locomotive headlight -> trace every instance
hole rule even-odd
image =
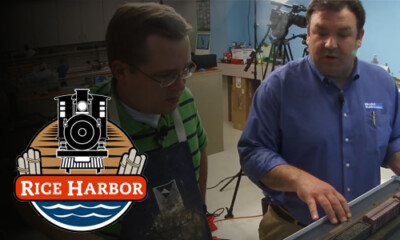
[[[86,111],[87,109],[87,103],[84,101],[80,101],[79,103],[78,101],[77,108],[80,112]]]

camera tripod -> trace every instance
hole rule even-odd
[[[276,64],[283,65],[292,60],[293,60],[293,56],[290,45],[290,40],[292,39],[277,39],[272,41],[269,55],[265,70],[263,74],[263,79],[266,77],[266,73],[270,63],[272,63],[271,73],[275,68]]]
[[[241,179],[242,175],[245,175],[241,168],[240,170],[236,175],[232,176],[230,180],[219,190],[222,191],[236,178],[237,178],[236,187],[235,185],[234,193],[232,198],[230,207],[225,209],[227,210],[227,215],[226,213],[225,218],[233,218],[233,209],[237,194]]]
[[[270,51],[267,63],[263,75],[263,79],[265,79],[267,70],[270,62],[272,61],[272,65],[271,72],[275,69],[276,64],[284,65],[288,62],[294,60],[292,52],[290,45],[290,41],[298,37],[303,39],[302,43],[306,46],[303,51],[303,57],[307,55],[308,55],[308,48],[306,42],[306,34],[302,34],[294,35],[293,33],[293,36],[289,38],[286,39],[284,38],[272,40],[271,48]]]

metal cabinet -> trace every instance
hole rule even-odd
[[[224,147],[223,140],[223,107],[222,90],[223,92],[222,83],[222,75],[220,69],[211,69],[204,72],[196,72],[187,80],[186,85],[191,91],[193,94],[202,123],[208,136],[209,142],[207,148],[208,155],[222,151]]]

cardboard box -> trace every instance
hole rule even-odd
[[[247,120],[250,110],[254,93],[259,84],[259,81],[251,79],[244,78],[238,77],[233,77],[232,81],[231,90],[231,117],[234,129],[243,130]]]
[[[250,59],[250,56],[253,51],[253,49],[246,48],[242,48],[240,49],[231,49],[232,55],[232,59],[240,59],[238,60]]]

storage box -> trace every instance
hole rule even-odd
[[[238,77],[232,77],[231,94],[231,117],[234,129],[243,130],[247,120],[251,106],[253,96],[257,87],[260,83],[256,80]]]
[[[254,49],[246,48],[242,48],[240,49],[231,49],[232,55],[232,59],[238,59],[242,60],[244,59],[248,59],[252,58],[250,56],[253,50]]]

